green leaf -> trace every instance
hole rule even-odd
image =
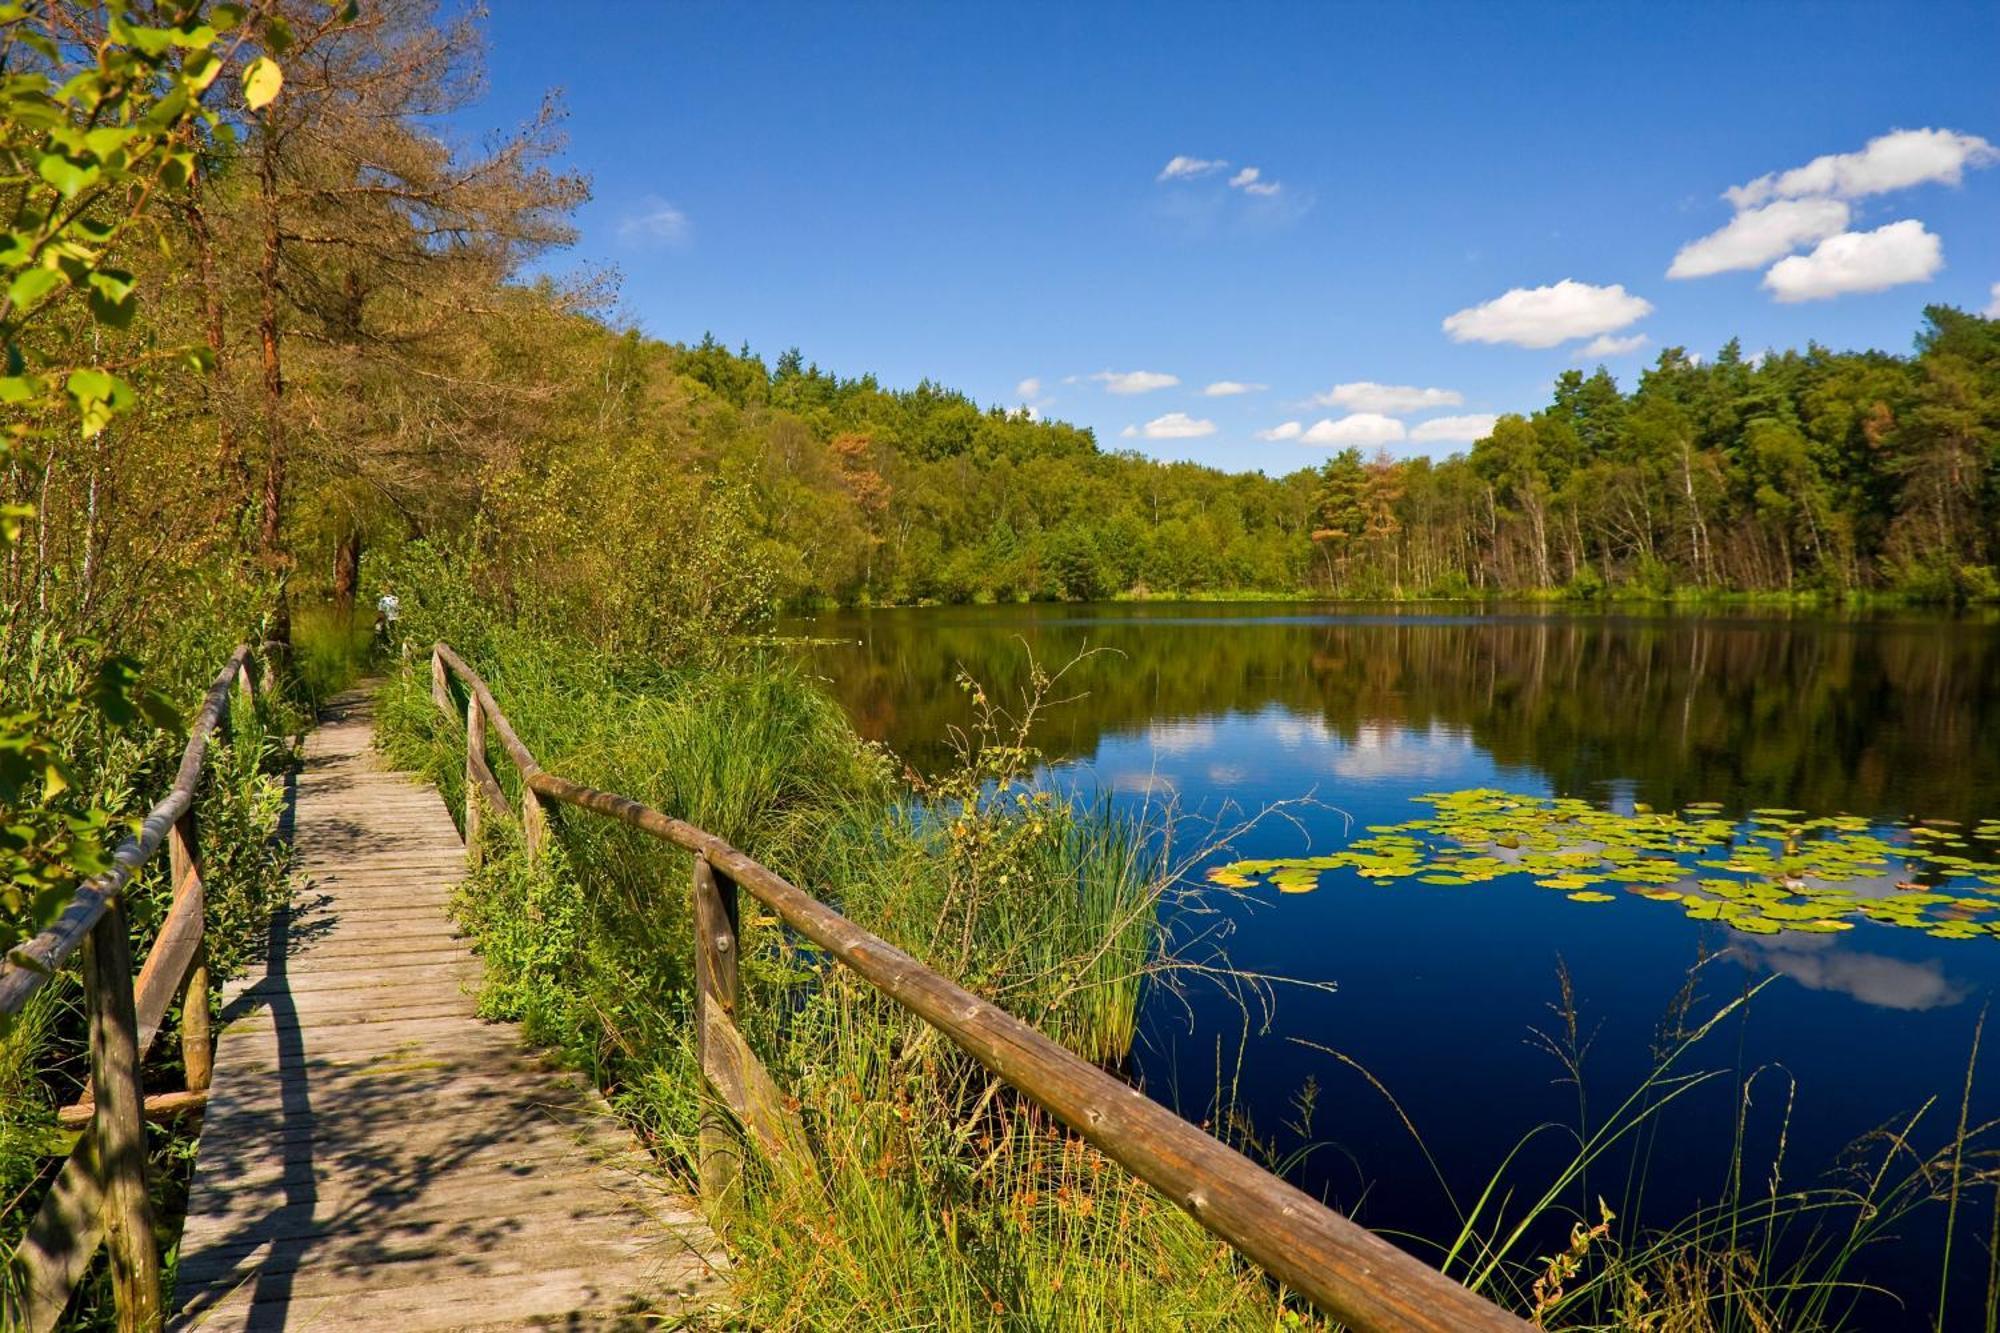
[[[77,406],[81,419],[82,433],[87,438],[98,434],[120,413],[128,409],[135,398],[131,387],[122,379],[107,372],[86,369],[72,372],[66,382],[66,389]]]
[[[275,99],[282,86],[282,71],[275,62],[265,57],[258,57],[243,72],[243,86],[246,105],[253,110],[261,109]]]
[[[59,153],[42,154],[37,163],[37,174],[66,199],[71,199],[95,182],[102,173],[95,164],[80,161]]]
[[[24,312],[33,308],[44,298],[64,284],[65,278],[59,269],[39,267],[26,270],[19,274],[9,286],[8,297],[18,311]]]
[[[98,269],[89,275],[90,292],[89,301],[93,317],[102,323],[120,329],[129,326],[136,308],[134,293],[135,284],[131,274],[115,269]]]

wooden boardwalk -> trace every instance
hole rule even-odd
[[[338,699],[308,743],[292,811],[301,882],[291,911],[275,925],[264,968],[230,991],[188,1210],[170,1327],[211,1329],[418,1330],[537,1327],[587,1329],[652,1326],[643,1316],[704,1310],[724,1292],[718,1248],[692,1200],[662,1189],[640,1150],[587,1082],[526,1051],[513,1027],[480,1021],[471,996],[480,965],[447,916],[448,899],[464,868],[463,847],[438,792],[385,769],[374,759],[369,698],[355,693]]]

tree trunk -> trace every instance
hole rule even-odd
[[[190,181],[187,214],[195,251],[198,292],[205,337],[213,363],[204,382],[204,397],[217,422],[217,472],[231,494],[233,506],[247,503],[249,477],[225,392],[225,336],[224,305],[216,284],[212,238],[201,194],[203,174],[198,166]]]
[[[351,615],[357,595],[363,544],[360,532],[350,531],[341,536],[336,545],[333,569],[332,590],[336,613],[342,620]]]
[[[278,290],[281,241],[277,173],[277,150],[268,111],[262,128],[259,175],[263,238],[259,277],[261,302],[259,328],[263,367],[265,460],[259,533],[259,555],[267,570],[278,577],[277,593],[266,636],[265,673],[267,689],[281,681],[290,651],[291,628],[281,541],[285,467],[284,425],[282,415],[283,381],[278,330]]]

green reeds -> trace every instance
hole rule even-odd
[[[724,836],[854,919],[1095,1060],[1116,1064],[1130,1053],[1141,994],[1166,961],[1160,905],[1176,874],[1163,833],[1148,822],[1032,785],[1026,747],[995,732],[959,774],[911,796],[882,752],[857,740],[835,704],[792,668],[770,660],[691,670],[629,667],[487,626],[492,685],[515,727],[549,770],[633,796]],[[780,927],[745,898],[740,1023],[806,1126],[819,1184],[808,1188],[751,1160],[740,1199],[720,1223],[737,1257],[735,1321],[756,1328],[1216,1327],[1266,1330],[1308,1315],[1191,1219],[1009,1089],[929,1027]],[[465,889],[461,913],[486,957],[487,1012],[527,1020],[536,1035],[590,1070],[673,1170],[687,1179],[706,1094],[690,1043],[688,858],[617,823],[556,809],[549,855],[530,868],[507,820],[488,820],[487,863]],[[422,661],[389,682],[381,715],[395,758],[423,769],[461,799],[463,730],[435,710]],[[504,758],[494,766],[514,793]]]

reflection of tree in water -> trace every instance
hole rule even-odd
[[[865,735],[884,741],[920,769],[947,763],[946,734],[969,716],[953,677],[961,664],[998,696],[1016,696],[1026,677],[1025,644],[1044,664],[1059,664],[1086,647],[1111,651],[1079,664],[1065,682],[1087,696],[1049,714],[1039,742],[1053,758],[1090,757],[1105,734],[1132,731],[1158,720],[1281,707],[1318,720],[1346,743],[1368,725],[1462,728],[1498,761],[1541,771],[1560,793],[1597,795],[1606,781],[1632,782],[1635,798],[1663,807],[1712,798],[1736,808],[1785,803],[1818,813],[1974,818],[2000,813],[2000,631],[1990,624],[1920,620],[1856,621],[1533,614],[1474,619],[1410,614],[1332,619],[1260,618],[1255,610],[1190,607],[1103,608],[1050,607],[940,609],[822,617],[810,632],[860,643],[816,648],[812,657]]]

